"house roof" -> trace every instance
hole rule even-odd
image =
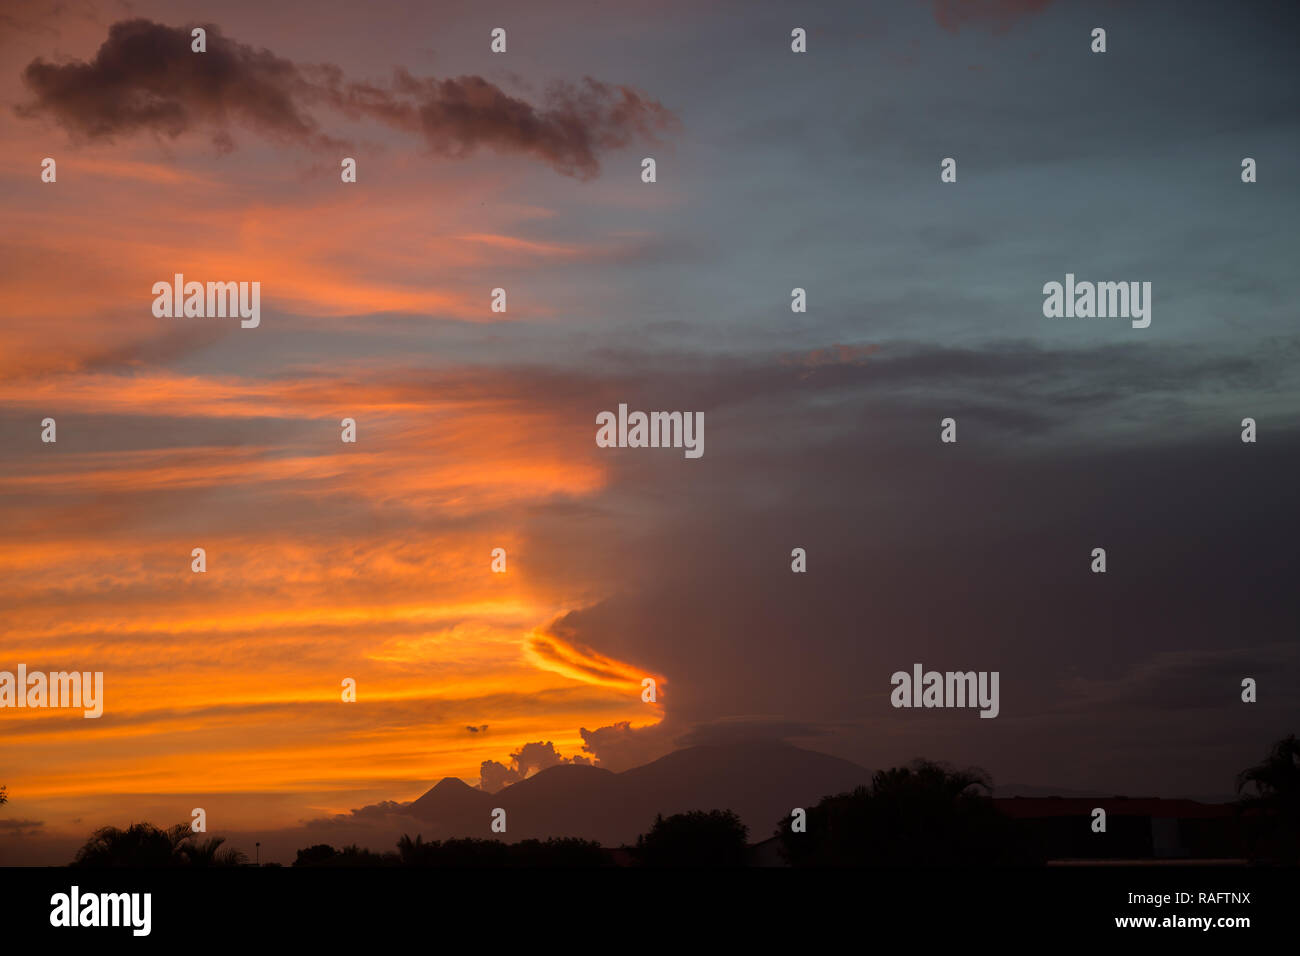
[[[1015,797],[994,799],[995,806],[1007,815],[1016,818],[1038,818],[1089,815],[1094,808],[1101,807],[1110,816],[1134,816],[1188,819],[1230,817],[1236,812],[1233,804],[1209,804],[1183,799],[1113,797],[1072,798],[1054,797]]]

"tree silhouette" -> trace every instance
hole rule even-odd
[[[329,844],[318,844],[307,848],[299,849],[293,866],[298,867],[328,865],[339,852]]]
[[[659,813],[650,831],[638,837],[635,855],[644,866],[714,867],[744,866],[747,860],[747,828],[735,813],[729,810],[693,811],[665,818]]]
[[[161,867],[184,866],[236,866],[246,861],[246,856],[233,848],[220,849],[225,838],[217,837],[197,843],[188,824],[181,823],[165,830],[148,823],[139,823],[123,828],[107,826],[96,831],[78,851],[73,865],[83,867]]]
[[[5,786],[0,786],[0,805],[7,803],[7,794]]]
[[[807,811],[806,832],[792,832],[790,818],[782,819],[777,830],[785,858],[794,866],[949,866],[1034,863],[1042,860],[1021,827],[998,811],[990,798],[991,784],[986,774],[978,769],[955,770],[938,763],[919,760],[906,767],[876,772],[870,786],[826,798]]]
[[[612,865],[612,861],[597,842],[574,838],[552,838],[545,841],[531,839],[508,845],[497,840],[468,838],[425,842],[419,834],[414,840],[403,834],[397,845],[399,859],[404,866],[487,867],[578,867]]]
[[[1294,733],[1275,743],[1267,757],[1259,763],[1242,771],[1237,777],[1238,806],[1247,824],[1247,830],[1257,856],[1282,862],[1300,863],[1300,743]]]

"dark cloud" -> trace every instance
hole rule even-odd
[[[580,734],[584,741],[583,750],[592,754],[597,766],[617,772],[646,764],[672,751],[675,747],[673,725],[670,721],[641,728],[633,728],[628,720],[591,731],[581,727]]]
[[[740,715],[701,719],[691,722],[675,717],[671,711],[661,723],[634,728],[628,720],[592,730],[580,728],[584,751],[591,754],[595,765],[616,772],[642,766],[681,748],[756,742],[790,742],[797,739],[802,745],[809,745],[810,740],[828,734],[828,727],[766,715]],[[582,622],[582,615],[571,615],[577,621]]]
[[[660,132],[675,128],[679,121],[664,106],[631,87],[606,84],[586,76],[580,84],[557,83],[548,88],[541,108],[511,95],[481,77],[419,78],[399,69],[390,88],[345,81],[340,70],[330,67],[313,73],[332,106],[354,117],[368,117],[398,128],[421,133],[432,152],[462,159],[482,147],[540,158],[564,174],[587,178],[599,171],[598,153],[622,148],[637,140],[654,141]]]
[[[392,817],[404,817],[411,803],[388,800],[377,803],[352,809],[346,814],[337,814],[333,816],[302,821],[305,826],[329,827],[342,828],[358,823],[388,823]]]
[[[605,355],[580,383],[585,399],[559,389],[551,399],[580,421],[621,399],[645,408],[705,409],[707,453],[688,470],[678,457],[619,451],[604,456],[610,482],[589,514],[638,515],[636,522],[596,519],[582,546],[550,551],[544,578],[589,580],[606,599],[568,614],[552,627],[578,645],[665,677],[664,726],[582,728],[585,749],[611,770],[622,770],[718,734],[822,735],[799,743],[871,766],[899,765],[919,756],[985,766],[999,779],[1134,792],[1214,793],[1294,723],[1295,662],[1272,646],[1300,625],[1294,594],[1296,499],[1291,487],[1300,464],[1300,434],[1267,396],[1290,389],[1295,342],[1279,341],[1234,353],[1171,344],[1049,349],[1008,341],[980,349],[910,345],[820,350],[810,362],[774,355],[736,359]],[[918,714],[889,707],[889,674],[919,661],[929,668],[1001,671],[1001,717],[982,721],[968,713]],[[534,541],[577,540],[573,514],[546,515],[532,520]],[[1238,422],[1249,413],[1268,423],[1266,442],[1243,445]],[[939,443],[939,418],[951,413],[960,423],[957,445]],[[1259,704],[1240,702],[1240,679],[1259,680]],[[1090,550],[1108,550],[1108,574],[1089,573]],[[807,548],[808,573],[791,573],[790,551]],[[775,715],[767,728],[733,715]],[[1090,763],[1067,756],[1086,748]]]
[[[319,106],[421,135],[433,153],[460,158],[483,148],[541,159],[563,174],[589,179],[599,171],[599,154],[675,127],[677,120],[665,107],[635,89],[585,78],[580,84],[554,84],[540,107],[510,95],[481,77],[418,78],[399,68],[388,88],[348,80],[336,65],[302,65],[223,36],[218,26],[207,23],[206,53],[191,52],[191,27],[168,27],[142,18],[114,23],[92,61],[55,64],[38,58],[27,66],[22,77],[36,99],[17,108],[22,117],[49,115],[72,134],[98,140],[145,131],[173,139],[200,127],[209,131],[216,149],[226,153],[235,147],[228,127],[238,123],[270,136],[310,146],[343,146],[347,142],[324,132],[312,111]]]
[[[44,821],[19,819],[0,819],[0,833],[6,834],[12,837],[35,836],[44,834]]]
[[[312,94],[312,86],[293,62],[224,37],[217,26],[207,23],[207,53],[193,53],[190,27],[174,28],[142,19],[115,22],[92,61],[55,64],[38,59],[27,65],[22,77],[37,101],[19,108],[20,115],[48,114],[71,132],[95,139],[146,131],[173,138],[199,126],[216,126],[219,135],[231,121],[246,124],[261,132],[298,141],[328,143],[303,103]]]
[[[599,171],[598,152],[622,148],[637,140],[653,140],[656,132],[674,126],[673,116],[660,104],[625,86],[611,86],[586,77],[580,86],[558,86],[549,95],[549,108],[542,110],[513,97],[479,77],[469,76],[430,82],[431,92],[420,103],[421,129],[431,149],[461,158],[483,145],[502,151],[533,155],[553,165],[560,172],[587,178]]]
[[[1157,710],[1180,711],[1220,708],[1224,700],[1236,703],[1242,691],[1241,680],[1248,677],[1255,679],[1272,703],[1279,704],[1284,711],[1300,714],[1300,648],[1292,643],[1265,646],[1188,651],[1167,651],[1155,654],[1114,678],[1104,679],[1075,678],[1065,683],[1062,705],[1083,712],[1103,712]]]

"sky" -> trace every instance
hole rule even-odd
[[[215,832],[283,827],[421,793],[445,775],[493,789],[561,760],[625,769],[691,744],[770,736],[877,768],[921,757],[986,768],[995,781],[1147,796],[1220,795],[1300,717],[1296,549],[1300,337],[1293,294],[1300,204],[1300,79],[1292,41],[1300,16],[1292,3],[1063,3],[1046,0],[937,0],[905,4],[483,3],[19,2],[0,16],[0,669],[104,671],[105,713],[0,710],[1,862],[61,862],[97,825],[187,820],[202,805]],[[891,708],[890,675],[913,666],[1001,673],[1001,714]],[[705,452],[596,447],[595,415],[618,408],[703,411]],[[260,281],[262,322],[154,316],[152,284],[178,273],[200,281]],[[1066,277],[1152,283],[1152,321],[1046,318],[1041,287]],[[189,51],[191,26],[207,27],[208,53]],[[958,442],[939,442],[942,418],[957,420]],[[808,53],[790,51],[792,28],[806,29]],[[1258,442],[1240,441],[1242,418],[1258,421]],[[1107,549],[1107,573],[1090,572],[1093,548]],[[357,160],[357,182],[340,181],[341,158]],[[943,158],[957,159],[957,182],[939,181]],[[492,28],[507,29],[507,52],[490,51]],[[1257,160],[1258,182],[1241,182],[1242,158]],[[1242,678],[1257,680],[1258,702],[1241,702]],[[1093,28],[1107,29],[1107,52],[1090,52]],[[807,550],[807,573],[791,573],[794,547]],[[57,182],[41,182],[42,158],[57,160]],[[791,312],[791,289],[806,289],[807,312]],[[57,420],[57,443],[41,442],[43,418]]]

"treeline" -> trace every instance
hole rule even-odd
[[[510,845],[497,840],[468,838],[426,842],[418,834],[414,840],[405,834],[398,842],[396,851],[380,853],[353,845],[337,849],[327,843],[297,850],[296,867],[365,866],[423,866],[456,867],[601,866],[612,865],[612,860],[599,843],[575,838],[557,838],[544,841],[526,840]]]
[[[593,841],[574,838],[520,841],[511,845],[498,840],[465,838],[425,842],[421,835],[404,835],[392,851],[377,852],[354,845],[338,849],[325,843],[298,850],[294,867],[364,866],[469,867],[594,867],[614,865],[716,867],[784,864],[799,867],[870,866],[987,866],[1043,864],[1045,857],[1041,843],[1023,823],[1005,816],[992,801],[989,778],[977,769],[957,770],[925,760],[874,774],[871,785],[825,798],[807,809],[801,821],[792,816],[775,821],[774,841],[750,847],[748,829],[731,810],[696,811],[657,818],[634,845],[610,850]],[[1300,742],[1293,734],[1277,742],[1264,760],[1239,774],[1236,823],[1241,831],[1243,855],[1257,862],[1291,864],[1300,863]],[[235,866],[248,862],[244,854],[223,846],[223,837],[199,840],[184,823],[165,830],[143,822],[124,829],[104,827],[78,851],[74,866]]]
[[[419,836],[403,835],[395,851],[379,853],[353,845],[337,849],[325,843],[299,850],[293,866],[417,866],[440,867],[586,867],[625,864],[649,866],[744,866],[748,861],[747,827],[729,810],[695,811],[666,817],[659,815],[648,833],[639,837],[635,846],[609,850],[597,842],[575,838],[530,839],[508,844],[495,839],[461,838],[426,842]]]

